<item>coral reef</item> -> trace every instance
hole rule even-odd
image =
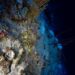
[[[61,64],[59,56],[58,56],[60,51],[61,51],[62,46],[59,43],[52,30],[47,29],[46,24],[44,18],[42,18],[38,19],[38,16],[41,17],[40,14],[42,12],[46,5],[48,1],[49,0],[5,0],[0,0],[0,33],[0,75],[42,75],[59,75],[57,74],[58,72],[58,68],[61,68],[57,65]],[[57,70],[55,70],[56,68]],[[61,73],[60,75],[62,75]]]

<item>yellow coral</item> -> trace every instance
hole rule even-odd
[[[34,44],[36,40],[36,34],[35,36],[31,30],[29,30],[22,33],[22,39],[21,37],[22,41],[22,42],[25,48],[26,49],[30,52],[31,52],[34,46]]]

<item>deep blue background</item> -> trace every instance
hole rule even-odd
[[[63,46],[63,55],[62,59],[65,65],[66,70],[67,68],[68,75],[75,75],[75,61],[74,63],[75,57],[74,59],[75,55],[75,29],[74,22],[75,22],[73,18],[74,18],[73,15],[74,17],[74,12],[73,13],[72,9],[75,10],[73,9],[74,7],[72,1],[56,0],[57,1],[53,0],[51,1],[50,1],[48,5],[46,10],[45,11],[45,12],[49,26],[49,28],[50,28],[54,31],[56,36],[62,44]]]

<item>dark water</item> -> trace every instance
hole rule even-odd
[[[46,10],[45,11],[49,25],[49,27],[53,29],[55,33],[55,34],[59,39],[63,46],[63,57],[62,58],[64,59],[62,59],[64,63],[68,73],[68,75],[75,75],[75,63],[74,59],[75,55],[75,45],[74,47],[75,43],[75,25],[74,27],[75,22],[73,18],[74,18],[74,10],[73,12],[74,7],[74,3],[72,1],[60,1],[62,0],[58,1],[60,0],[56,1],[54,0],[50,3],[49,4]],[[66,4],[64,3],[66,2]]]

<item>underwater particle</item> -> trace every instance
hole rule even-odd
[[[57,45],[60,50],[62,50],[62,48],[63,48],[61,44],[59,44]]]
[[[49,29],[50,35],[54,36],[54,33],[51,29],[50,31]]]

